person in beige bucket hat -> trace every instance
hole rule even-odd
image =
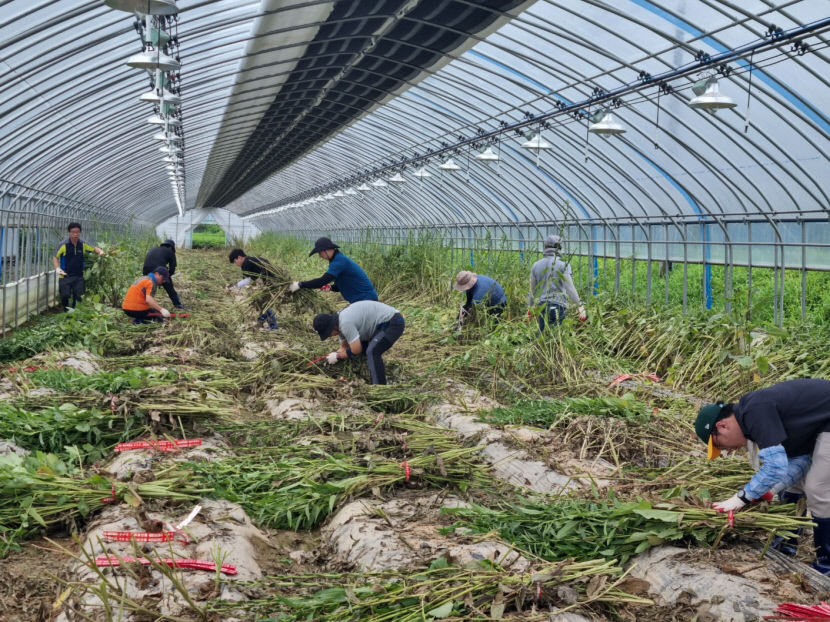
[[[470,313],[474,304],[484,306],[488,315],[497,317],[502,314],[506,305],[506,298],[503,287],[492,278],[469,271],[461,271],[457,274],[453,288],[458,291],[466,292],[466,301],[459,311],[456,326],[459,330]]]

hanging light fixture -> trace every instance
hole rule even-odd
[[[388,179],[388,182],[396,184],[400,184],[405,183],[405,179],[402,176],[400,172],[397,172],[397,173]]]
[[[536,151],[553,149],[551,145],[541,137],[541,133],[537,132],[533,137],[522,144],[521,147],[527,149],[535,150]]]
[[[333,195],[334,197],[341,198],[347,195],[342,191],[338,189]]]
[[[181,98],[167,90],[163,88],[161,96],[156,90],[152,90],[140,96],[140,100],[148,102],[157,103],[177,104],[181,103]]]
[[[604,110],[594,116],[594,122],[589,125],[588,131],[591,133],[606,136],[618,135],[626,132],[626,130],[620,123],[615,120],[610,112]]]
[[[389,186],[388,185],[388,183],[382,179],[379,178],[370,184],[374,187],[380,188]]]
[[[498,162],[500,159],[499,155],[495,153],[489,145],[484,151],[476,155],[475,159],[486,162]]]
[[[178,13],[178,9],[175,0],[105,0],[105,4],[113,9],[125,11],[131,13],[140,13],[152,15],[170,15]]]
[[[344,194],[347,195],[355,195],[358,193],[353,188],[349,188],[345,190]]]
[[[371,190],[371,188],[365,183],[362,184],[355,189],[362,192],[367,192]]]
[[[432,176],[432,174],[427,171],[425,167],[421,167],[421,168],[414,172],[413,171],[413,175],[421,179]]]
[[[536,166],[539,167],[540,155],[542,150],[548,150],[553,149],[551,145],[541,137],[541,132],[537,132],[533,137],[521,144],[522,148],[533,150],[536,152]]]
[[[689,101],[689,106],[693,108],[707,111],[713,114],[718,110],[734,108],[737,104],[728,96],[719,92],[717,77],[710,77],[699,81],[691,87],[696,96]]]
[[[438,166],[441,170],[453,172],[454,171],[460,170],[461,167],[456,164],[455,163],[452,158],[448,158],[445,162]]]
[[[176,71],[181,68],[181,63],[169,56],[159,51],[146,51],[134,55],[129,58],[126,64],[131,67],[139,69],[152,70],[159,69],[162,71]]]

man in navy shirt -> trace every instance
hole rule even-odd
[[[292,293],[302,288],[309,289],[316,289],[323,288],[331,282],[331,290],[340,292],[344,299],[351,303],[367,300],[378,301],[378,296],[376,290],[363,269],[354,261],[339,251],[339,247],[326,237],[321,237],[316,242],[309,256],[317,253],[320,257],[329,261],[329,267],[321,277],[312,280],[300,282],[292,282],[289,288]]]
[[[757,471],[747,484],[730,499],[712,504],[715,509],[725,512],[739,510],[749,503],[782,491],[782,500],[795,501],[794,489],[803,491],[815,526],[814,537],[818,556],[812,567],[830,576],[830,380],[816,379],[793,379],[743,395],[736,404],[720,402],[704,406],[699,412],[695,425],[696,434],[709,447],[708,458],[715,458],[724,450],[747,447],[749,456]]]
[[[489,315],[497,317],[503,313],[506,305],[506,298],[504,290],[500,284],[493,279],[487,276],[468,271],[460,271],[452,287],[458,291],[466,292],[466,300],[459,313],[457,324],[459,329],[468,316],[474,304],[483,306]]]

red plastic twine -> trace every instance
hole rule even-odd
[[[735,523],[734,514],[734,510],[729,510],[727,517],[727,521],[729,528],[734,528]]]
[[[612,381],[609,386],[610,387],[616,386],[622,382],[633,378],[638,377],[652,380],[656,382],[662,382],[661,378],[654,373],[648,373],[640,372],[642,373],[628,374],[623,374],[616,377]]]
[[[96,557],[95,562],[97,567],[116,567],[123,563],[131,563],[138,562],[145,566],[153,563],[166,565],[172,568],[184,568],[211,571],[216,571],[216,565],[214,562],[190,559],[157,558],[152,561],[146,558],[141,557],[137,558],[125,556],[120,558],[114,555]],[[221,573],[232,575],[238,574],[235,566],[231,564],[222,564],[221,569]]]
[[[188,439],[186,440],[177,440],[173,441],[165,440],[137,441],[121,443],[117,444],[114,449],[115,452],[120,452],[132,450],[151,449],[156,449],[162,451],[176,451],[181,448],[196,447],[202,444],[202,439]]]
[[[404,461],[401,465],[404,471],[404,479],[405,483],[410,481],[411,471],[408,461]]]
[[[113,482],[111,482],[111,497],[101,498],[100,501],[104,503],[112,503],[116,501],[116,494],[115,487]]]

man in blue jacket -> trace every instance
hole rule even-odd
[[[295,292],[302,288],[307,289],[330,289],[325,286],[331,283],[330,290],[339,292],[350,303],[367,300],[378,301],[378,296],[376,290],[363,269],[354,261],[338,250],[340,248],[327,237],[321,237],[316,242],[314,247],[310,253],[309,257],[317,253],[322,258],[330,262],[325,273],[319,278],[302,282],[294,281],[289,287],[290,292]]]
[[[816,525],[813,531],[817,554],[813,568],[830,576],[830,380],[801,378],[782,382],[744,395],[735,404],[720,402],[707,405],[700,409],[695,424],[696,433],[708,447],[708,458],[716,458],[721,451],[747,447],[749,457],[757,471],[747,484],[730,498],[713,504],[714,508],[723,512],[736,511],[761,498],[771,498],[777,491],[785,502],[796,502],[801,491],[806,496],[807,506]]]
[[[498,282],[487,276],[468,271],[460,271],[457,276],[453,288],[458,291],[466,292],[466,300],[459,313],[457,324],[459,329],[468,316],[474,304],[482,306],[486,311],[488,315],[499,317],[503,312],[506,306],[506,298],[504,290]]]

